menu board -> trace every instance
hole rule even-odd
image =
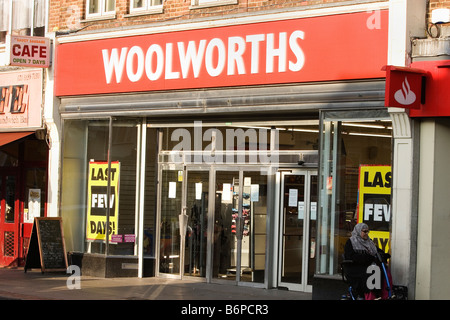
[[[40,267],[42,272],[51,271],[66,271],[68,265],[62,226],[62,218],[46,218],[40,217],[34,219],[33,227],[28,249],[25,266],[24,270]]]

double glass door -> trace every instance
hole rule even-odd
[[[314,272],[315,256],[315,244],[317,205],[318,196],[317,191],[317,172],[302,170],[300,171],[280,172],[280,215],[279,246],[278,285],[292,290],[303,291],[311,291],[312,287],[311,283]]]
[[[267,176],[257,171],[239,168],[210,168],[205,169],[192,167],[184,168],[163,167],[161,171],[160,197],[160,248],[158,262],[158,275],[181,277],[196,277],[205,278],[209,281],[229,281],[255,283],[263,285],[265,277],[267,201]],[[182,222],[187,219],[185,227]]]

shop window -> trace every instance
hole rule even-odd
[[[130,15],[145,14],[157,13],[161,13],[162,11],[162,0],[130,0]]]
[[[73,247],[67,250],[114,255],[137,255],[139,223],[139,200],[140,186],[137,182],[137,178],[140,173],[140,158],[137,151],[142,149],[138,143],[141,138],[140,122],[134,119],[128,120],[104,120],[67,120],[64,124],[64,135],[61,215],[66,223],[69,233],[72,237],[68,242],[73,243]],[[147,237],[154,227],[148,218],[146,232]],[[107,226],[111,235],[106,239]],[[147,193],[152,194],[151,187]],[[147,248],[149,254],[153,251]]]
[[[392,131],[392,125],[386,110],[376,111],[328,112],[322,113],[321,134],[321,154],[319,176],[320,204],[319,208],[317,238],[319,252],[316,265],[316,273],[332,275],[339,273],[339,266],[342,259],[345,244],[357,222],[366,222],[372,231],[369,235],[381,249],[388,250],[390,215],[390,172],[392,149],[391,143]],[[377,183],[380,187],[377,192],[382,194],[366,198],[361,198],[365,180],[360,179],[360,170],[367,167],[374,172],[380,168],[380,174],[376,176]],[[367,204],[379,207],[381,211],[377,216],[379,228],[373,228],[373,214],[363,213]],[[374,182],[370,180],[369,185]]]
[[[116,5],[115,0],[87,0],[86,3],[86,19],[96,19],[98,18],[103,19],[114,18],[116,13],[115,14],[115,9]]]
[[[45,0],[15,0],[13,1],[0,1],[0,44],[5,43],[7,34],[31,36],[45,36]]]

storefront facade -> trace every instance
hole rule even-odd
[[[378,232],[377,243],[389,251],[390,199],[383,196],[362,200],[358,199],[359,189],[368,185],[389,188],[391,180],[392,140],[392,121],[384,102],[385,79],[382,67],[388,63],[388,2],[307,11],[292,11],[227,20],[188,23],[92,35],[59,37],[56,47],[55,94],[60,100],[59,110],[63,121],[62,148],[61,211],[68,250],[82,255],[84,259],[99,258],[112,267],[96,269],[106,276],[126,275],[193,278],[209,282],[222,282],[266,288],[279,287],[312,292],[314,278],[338,275],[344,243],[356,222],[364,217]],[[370,214],[358,209],[362,202],[381,209],[384,214]],[[376,169],[361,181],[360,170],[366,165]],[[380,182],[376,168],[386,169]]]
[[[1,156],[0,175],[0,210],[0,267],[15,267],[23,265],[27,250],[34,217],[46,216],[47,191],[48,144],[46,138],[46,132],[42,126],[43,69],[15,68],[4,68],[4,72],[0,72],[0,152]]]

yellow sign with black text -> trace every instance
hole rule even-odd
[[[118,212],[120,165],[119,161],[111,162],[110,187],[110,195],[108,200],[108,162],[90,162],[88,174],[88,196],[86,240],[106,240],[106,232],[108,228],[109,242],[112,234],[117,234],[118,226]],[[108,204],[109,206],[109,225],[107,228],[107,218]]]
[[[389,252],[391,209],[391,191],[392,177],[391,166],[383,165],[361,165],[359,173],[358,217],[358,223],[365,222],[368,226],[370,231],[369,235],[378,247],[385,252]]]

